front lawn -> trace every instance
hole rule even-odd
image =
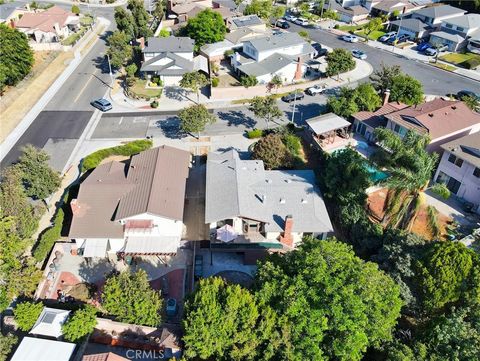
[[[454,66],[442,63],[440,63],[430,62],[430,65],[434,66],[441,69],[454,72],[457,69]]]
[[[364,25],[342,25],[344,26],[339,26],[338,29],[343,31],[347,32],[354,31],[352,32],[358,31],[363,29]]]
[[[381,36],[385,35],[385,32],[383,31],[373,31],[373,32],[369,34],[368,39],[371,40],[378,40]],[[366,38],[367,37],[363,29],[357,33],[358,35]]]
[[[479,54],[469,53],[451,53],[438,57],[442,60],[452,63],[457,64],[457,65],[465,61],[472,59],[476,59],[480,62],[480,56]]]
[[[161,96],[162,92],[162,88],[146,88],[147,80],[143,79],[136,79],[134,85],[130,86],[128,90],[130,94],[139,98],[144,98],[148,100],[152,98],[156,98]]]

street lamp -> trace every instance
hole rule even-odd
[[[111,81],[111,86],[113,83],[113,77],[111,65],[109,56],[110,55],[106,54],[107,59],[109,68],[109,73]]]

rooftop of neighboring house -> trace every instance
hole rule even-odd
[[[190,72],[194,70],[195,66],[193,61],[190,61],[172,52],[164,52],[142,63],[141,71],[153,71],[162,72],[162,75],[182,75],[186,72]],[[162,60],[160,59],[165,59],[165,62],[161,64],[154,64]]]
[[[248,15],[244,16],[236,17],[229,19],[229,22],[234,25],[235,28],[240,28],[244,27],[260,25],[264,24],[264,22],[256,15]]]
[[[477,132],[441,145],[441,148],[454,154],[458,157],[468,162],[476,167],[480,167],[480,132]]]
[[[467,14],[460,16],[444,20],[444,22],[467,29],[472,29],[479,28],[480,26],[480,14],[476,14],[470,13],[471,14]]]
[[[415,32],[421,32],[431,27],[427,24],[416,18],[406,18],[404,19],[398,20],[391,22],[391,24],[414,31]]]
[[[170,36],[168,37],[150,37],[148,38],[146,47],[143,49],[143,53],[158,53],[165,52],[180,53],[193,52],[194,48],[195,42],[194,40],[188,37],[180,37]]]
[[[312,53],[315,50],[297,33],[285,32],[283,33],[261,37],[250,40],[247,41],[259,52],[273,50],[290,47],[299,45],[304,43],[304,47],[310,47]]]
[[[69,237],[74,238],[123,238],[123,228],[121,224],[115,221],[146,213],[151,215],[179,221],[183,220],[183,216],[186,181],[188,174],[190,159],[190,153],[179,149],[167,146],[161,146],[140,153],[131,157],[129,164],[113,161],[98,166],[81,184],[77,199],[71,202],[73,217]]]
[[[17,8],[17,6],[13,4],[7,4],[0,4],[0,21],[4,21],[12,15],[13,13]]]
[[[266,232],[283,232],[286,215],[291,215],[293,219],[293,232],[332,232],[333,228],[326,209],[325,205],[315,181],[315,173],[311,170],[265,170],[262,160],[242,160],[236,150],[231,149],[220,153],[209,153],[207,161],[206,188],[206,201],[205,222],[210,223],[238,217],[264,222]]]
[[[54,6],[44,11],[32,13],[26,13],[16,22],[15,27],[20,28],[28,29],[37,30],[45,32],[55,32],[55,24],[58,24],[58,26],[63,27],[67,24],[69,17],[73,18],[78,21],[78,16],[57,6]]]
[[[455,43],[459,43],[465,40],[465,37],[461,36],[461,35],[444,31],[435,31],[437,32],[433,32],[429,35],[439,37],[443,39],[451,41]]]
[[[371,112],[372,111],[361,111],[357,113],[353,114],[353,119],[354,118],[369,126],[373,128],[380,127],[385,127],[387,123],[385,116],[386,115],[405,108],[409,106],[403,103],[393,102],[385,104],[375,111]]]
[[[355,6],[345,7],[347,8],[342,8],[338,10],[339,12],[354,16],[363,15],[369,14],[369,10],[359,5],[353,5]]]
[[[75,350],[76,344],[72,343],[44,339],[32,337],[24,337],[10,360],[13,361],[23,361],[27,360],[44,361],[52,361],[52,355],[55,355],[55,360],[60,361],[67,361],[71,360]]]
[[[267,35],[269,35],[270,31],[261,31],[247,27],[242,28],[234,30],[226,34],[225,35],[225,39],[233,43],[233,44],[237,44],[240,42],[244,41],[246,39],[250,39]]]
[[[208,8],[214,12],[215,12],[219,13],[222,17],[224,19],[231,17],[233,15],[232,11],[228,8],[220,6],[221,7],[213,8]],[[188,11],[186,13],[187,17],[190,18],[195,17],[199,13],[202,11],[206,10],[207,7],[199,5],[196,5]]]
[[[285,67],[295,61],[292,57],[276,53],[274,53],[266,58],[259,62],[253,62],[253,61],[238,67],[244,74],[257,77],[262,75],[274,73]]]
[[[233,11],[237,9],[237,4],[232,0],[215,0],[213,2],[215,7],[215,3],[216,5],[228,8]]]
[[[106,352],[104,353],[99,353],[95,354],[85,355],[82,357],[82,361],[128,361],[129,359],[123,357],[118,355],[111,352]]]
[[[454,101],[439,98],[414,106],[408,107],[386,115],[387,118],[394,122],[407,128],[423,133],[428,133],[431,139],[433,140],[461,130],[466,129],[476,124],[480,124],[480,114],[473,112],[466,104],[461,101],[456,100]]]
[[[69,316],[70,311],[66,310],[44,307],[42,311],[34,325],[29,333],[31,334],[44,336],[57,338],[62,335],[62,326],[66,321]]]
[[[407,1],[389,0],[385,0],[377,3],[378,4],[373,5],[373,8],[380,10],[384,12],[390,12],[396,10],[402,10],[404,7],[406,10],[416,7]]]
[[[415,14],[423,16],[434,19],[447,16],[464,14],[467,11],[448,5],[433,5],[435,6],[430,6],[414,11],[414,15]]]

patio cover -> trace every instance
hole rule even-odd
[[[66,321],[70,313],[70,311],[44,307],[42,311],[35,324],[29,334],[48,336],[56,338],[62,336],[62,326]]]
[[[99,257],[103,258],[106,257],[106,252],[110,249],[109,244],[107,239],[87,239],[84,244],[83,258],[84,257]]]
[[[307,120],[307,123],[312,130],[318,135],[330,132],[339,129],[350,126],[351,123],[333,113],[329,113]]]
[[[219,240],[223,242],[230,242],[237,238],[238,236],[233,227],[227,224],[217,229],[217,234],[216,239]]]
[[[29,337],[24,337],[10,361],[28,361],[32,360],[39,361],[69,361],[73,354],[76,346],[76,344],[51,340]]]
[[[180,245],[180,238],[175,236],[129,236],[126,241],[126,245],[123,252],[126,254],[141,254],[145,255],[154,254],[176,254],[178,249]]]

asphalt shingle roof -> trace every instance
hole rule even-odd
[[[464,13],[467,11],[448,5],[440,5],[438,6],[431,6],[427,7],[417,10],[414,12],[415,14],[432,18],[442,17],[455,14]]]
[[[253,62],[239,66],[238,69],[245,74],[250,76],[254,76],[258,77],[267,74],[274,73],[282,69],[290,64],[296,61],[288,56],[275,53],[270,56],[259,62]]]
[[[147,41],[147,46],[143,50],[144,53],[176,52],[174,53],[183,52],[193,52],[195,43],[194,40],[188,37],[177,37],[172,36],[168,37],[150,37]]]
[[[441,148],[450,152],[470,163],[476,167],[480,167],[480,132],[478,132],[452,141],[445,144],[441,145]]]

